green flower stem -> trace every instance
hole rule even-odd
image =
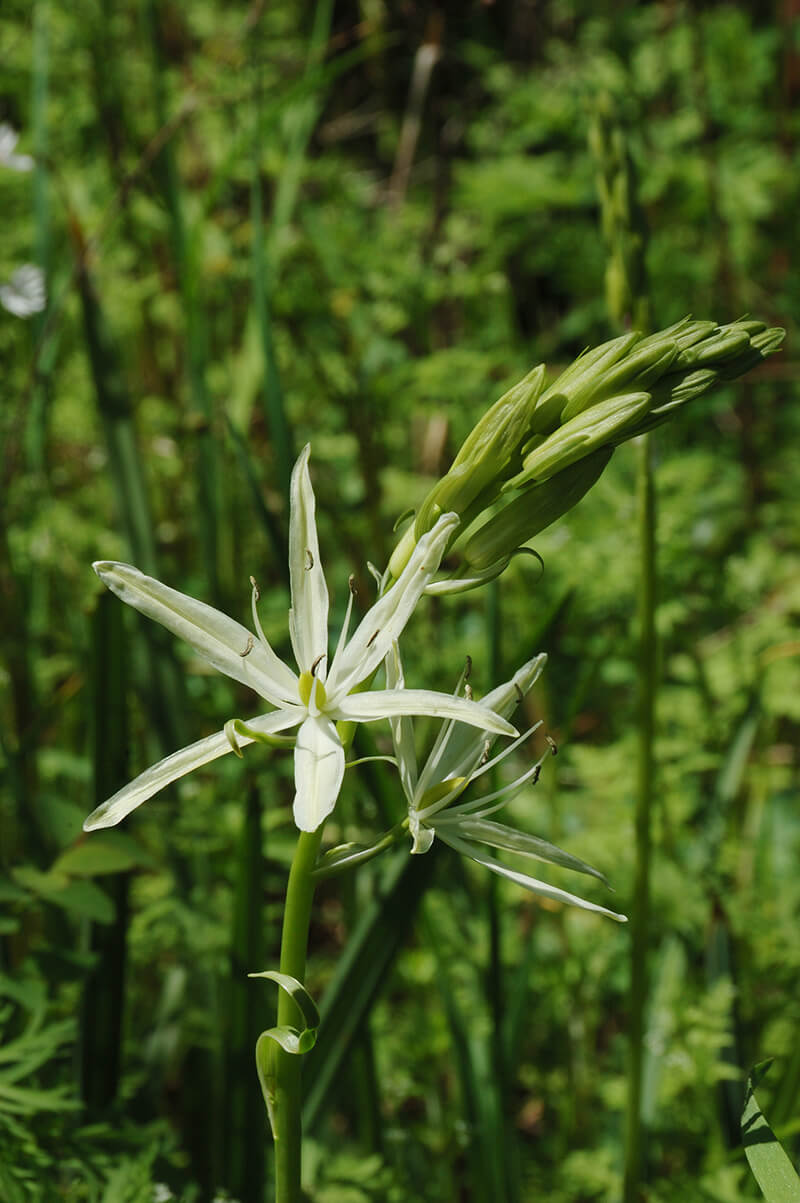
[[[276,1203],[301,1203],[301,1056],[287,1053],[276,1044],[274,1053],[275,1089],[272,1120],[274,1126]],[[300,833],[288,881],[283,920],[280,963],[280,971],[304,983],[309,927],[315,882],[312,873],[315,866],[322,836],[322,826],[314,833]],[[305,1026],[297,1005],[282,989],[279,994],[277,1025]]]
[[[655,625],[656,583],[655,501],[650,438],[644,434],[638,446],[638,472],[640,571],[638,612],[639,624],[639,649],[638,784],[635,819],[636,865],[631,922],[631,965],[628,1086],[624,1203],[639,1203],[644,1167],[644,1135],[641,1113],[642,1076],[648,977],[648,956],[650,896],[651,818],[654,789],[654,759],[655,705],[657,685],[657,645]]]

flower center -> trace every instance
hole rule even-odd
[[[325,688],[321,681],[310,671],[304,671],[299,675],[298,686],[300,700],[304,706],[309,707],[313,693],[316,707],[322,710],[325,706],[327,699]]]

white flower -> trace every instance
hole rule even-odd
[[[165,586],[128,565],[106,562],[94,564],[96,573],[117,596],[185,640],[213,667],[256,691],[273,709],[244,723],[237,722],[157,763],[96,809],[84,823],[85,831],[114,825],[144,801],[177,778],[243,745],[298,728],[294,750],[296,794],[294,804],[294,820],[302,831],[315,831],[335,807],[345,768],[344,749],[335,724],[340,721],[365,722],[408,714],[425,714],[458,720],[495,733],[517,735],[513,726],[485,706],[434,691],[390,689],[353,693],[357,686],[370,679],[405,626],[437,567],[459,518],[446,513],[417,546],[400,578],[371,608],[348,640],[353,592],[329,673],[326,669],[328,656],[328,593],[320,559],[315,519],[315,501],[308,470],[310,449],[307,445],[295,465],[291,481],[289,551],[291,601],[288,630],[300,675],[277,657],[264,635],[257,613],[258,590],[253,582],[252,611],[255,634],[216,609]]]
[[[502,808],[529,781],[537,782],[543,757],[512,782],[480,798],[455,805],[458,800],[472,783],[496,767],[542,724],[537,723],[490,760],[493,737],[464,726],[459,720],[445,721],[422,771],[418,771],[412,720],[406,716],[391,719],[395,755],[408,807],[408,827],[413,840],[412,853],[428,852],[436,836],[458,852],[532,892],[560,902],[567,903],[625,922],[626,917],[513,869],[484,851],[479,845],[503,849],[530,859],[551,863],[599,878],[607,885],[606,877],[583,861],[544,840],[491,820],[487,817]],[[486,695],[481,704],[507,718],[540,676],[547,659],[544,653],[531,659],[508,681]],[[405,681],[396,643],[386,658],[387,685],[401,691]],[[457,688],[457,693],[466,680],[466,670]]]
[[[14,153],[14,149],[18,141],[19,135],[8,123],[0,123],[0,165],[19,172],[28,172],[34,167],[34,159],[28,155],[22,155]]]
[[[18,317],[26,318],[44,309],[46,304],[46,293],[43,272],[37,265],[27,264],[15,270],[9,282],[0,286],[0,303],[8,311]]]

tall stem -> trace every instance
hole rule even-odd
[[[645,434],[638,441],[638,475],[640,574],[638,614],[639,620],[639,651],[638,786],[635,816],[636,866],[631,923],[631,966],[628,1089],[624,1203],[636,1203],[640,1200],[644,1158],[644,1134],[641,1112],[642,1074],[644,1050],[644,1032],[648,977],[647,970],[650,900],[651,816],[654,788],[654,742],[657,657],[655,622],[656,586],[655,537],[655,503],[650,438]]]
[[[274,1052],[275,1088],[272,1119],[274,1127],[276,1203],[301,1203],[301,1056],[287,1053],[276,1044]],[[283,920],[280,963],[280,971],[304,983],[310,918],[315,884],[312,875],[322,837],[321,826],[315,833],[300,833],[288,881]],[[282,990],[279,995],[277,1019],[278,1026],[304,1026],[297,1004]]]

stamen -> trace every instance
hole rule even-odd
[[[306,557],[306,561],[305,566],[306,571],[310,571],[314,566],[314,559],[310,549],[307,548],[305,552]]]
[[[357,592],[355,578],[355,574],[350,574],[348,581],[349,588],[350,592],[353,597],[357,596]]]
[[[349,597],[344,620],[331,664],[331,674],[333,674],[338,656],[344,647],[346,643],[349,631],[354,600],[357,595],[357,591],[355,587],[355,577],[351,574],[349,578]]]
[[[314,677],[316,676],[316,671],[321,662],[326,658],[327,653],[321,653],[316,659],[313,663],[310,670],[311,676]]]
[[[252,634],[248,634],[247,643],[244,651],[239,653],[240,657],[244,659],[248,656],[253,649],[254,645],[254,637]]]
[[[487,763],[491,749],[491,740],[485,740],[481,756],[479,763],[479,767],[481,767]]]
[[[500,809],[508,803],[524,785],[531,781],[534,785],[538,780],[541,769],[541,759],[510,784],[501,787],[495,791],[471,802],[448,808],[447,820],[451,817],[455,820],[456,816],[475,815],[482,818],[489,814]],[[501,799],[495,806],[491,806],[497,799]],[[480,809],[488,805],[488,809]]]
[[[449,719],[442,723],[418,782],[418,788],[424,791],[430,781],[438,775],[440,764],[445,756],[449,742],[457,721],[453,719]],[[472,667],[472,658],[467,655],[464,669],[460,675],[453,693],[454,698],[459,696]]]
[[[471,781],[475,780],[487,771],[500,763],[511,754],[526,741],[533,732],[536,731],[541,724],[541,720],[514,740],[495,756],[490,760],[478,767],[471,777]]]
[[[252,588],[251,601],[251,606],[253,622],[259,641],[268,649],[270,646],[264,634],[257,611],[257,603],[260,598],[260,591],[257,583],[254,577],[250,576],[250,580]]]
[[[368,570],[375,580],[380,590],[383,578],[383,575],[377,567],[371,562],[367,560],[367,566]]]
[[[517,682],[514,682],[514,687],[516,699],[518,704],[521,704],[523,702],[524,698],[523,692]]]
[[[464,688],[464,693],[466,700],[473,701],[473,694],[471,686],[467,683],[465,683]]]
[[[558,754],[558,746],[551,736],[548,734],[544,736],[550,748],[552,755],[555,756]]]
[[[380,633],[380,628],[378,628],[370,637],[366,644],[366,647],[369,648],[374,642],[377,638]]]

